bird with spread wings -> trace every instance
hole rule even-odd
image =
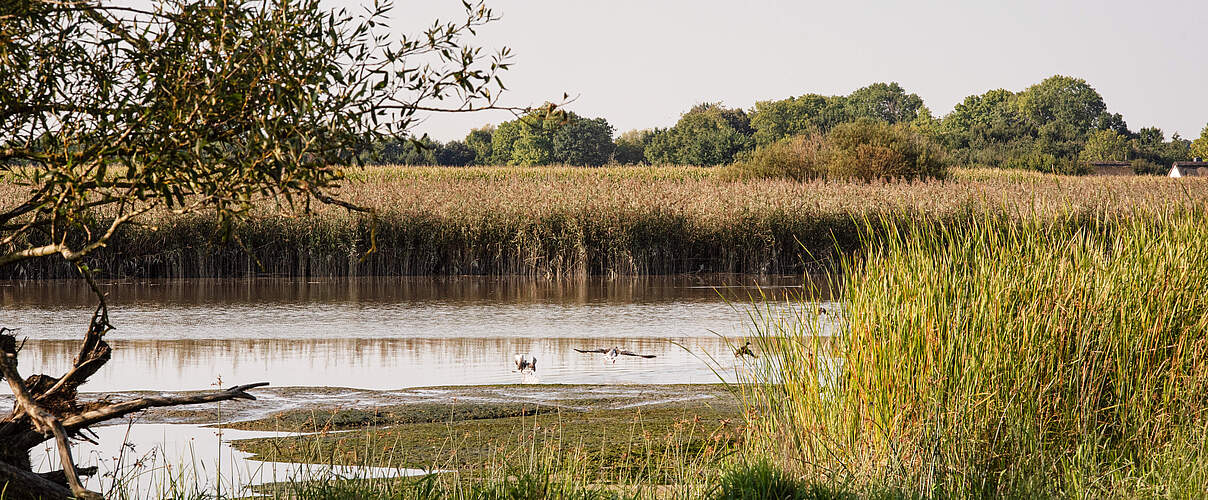
[[[585,349],[574,348],[574,350],[581,353],[594,353],[605,354],[609,360],[615,363],[617,358],[622,355],[645,358],[655,358],[657,355],[647,354],[639,354],[627,350],[623,350],[618,347],[613,347],[611,348]]]

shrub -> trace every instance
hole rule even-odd
[[[741,177],[764,178],[790,178],[796,180],[808,180],[821,176],[824,168],[824,162],[820,157],[825,140],[821,134],[795,136],[780,140],[764,147],[759,148],[735,166]]]
[[[905,125],[891,125],[885,122],[864,119],[839,125],[827,134],[825,153],[828,177],[870,179],[880,178],[943,178],[947,170],[943,150],[925,137]]]
[[[1036,152],[1017,153],[1009,158],[1002,164],[1007,168],[1038,171],[1057,174],[1078,175],[1089,173],[1088,166],[1071,158],[1059,157],[1052,154]]]
[[[746,160],[734,165],[740,177],[785,177],[801,180],[819,177],[869,180],[885,178],[944,178],[946,174],[945,153],[943,149],[906,124],[891,125],[885,122],[865,119],[838,125],[824,136],[816,134],[785,139],[759,149]]]

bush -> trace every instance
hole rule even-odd
[[[1007,168],[1026,170],[1034,170],[1049,173],[1072,175],[1083,175],[1089,173],[1088,165],[1077,161],[1072,158],[1060,157],[1048,153],[1028,152],[1014,155],[1010,157],[1002,165]]]
[[[800,181],[816,178],[822,175],[825,163],[820,157],[825,140],[821,134],[795,136],[783,139],[758,149],[741,162],[734,164],[741,177],[764,178],[789,178]]]
[[[828,133],[825,154],[827,161],[827,175],[831,177],[854,178],[869,180],[879,178],[944,178],[946,171],[945,154],[941,148],[905,124],[891,125],[885,122],[870,120],[860,120],[838,125]]]
[[[946,174],[945,150],[905,124],[891,125],[885,122],[865,119],[838,125],[824,136],[817,134],[788,138],[759,149],[746,160],[734,165],[741,177],[784,177],[801,180],[819,177],[869,180],[885,178],[944,178]]]

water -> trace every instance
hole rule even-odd
[[[208,389],[220,375],[225,385],[263,381],[279,386],[330,386],[369,389],[532,382],[602,384],[675,383],[717,383],[715,368],[729,369],[735,363],[728,342],[743,336],[747,319],[743,306],[752,294],[800,292],[800,276],[757,280],[742,275],[558,282],[484,277],[365,279],[305,281],[267,279],[245,280],[191,280],[105,284],[112,321],[118,328],[106,336],[114,349],[113,359],[83,389],[98,392],[137,390],[170,391]],[[67,368],[96,300],[79,282],[0,283],[0,326],[15,327],[29,340],[21,355],[22,372],[58,374]],[[615,346],[658,357],[651,359],[624,357],[611,364],[601,355],[581,354],[572,350]],[[514,354],[533,354],[539,359],[536,379],[522,379],[511,364]]]
[[[564,282],[479,277],[316,280],[193,280],[105,283],[114,330],[105,337],[114,348],[112,359],[82,390],[94,392],[209,390],[220,376],[224,386],[261,381],[273,383],[255,403],[237,403],[244,419],[323,400],[357,407],[418,398],[457,399],[456,391],[407,388],[526,383],[555,384],[714,384],[741,364],[731,349],[747,331],[746,305],[752,296],[798,294],[803,290],[801,277],[766,278],[708,276],[634,279],[594,279]],[[327,474],[409,475],[420,471],[396,470],[330,471],[309,466],[258,462],[218,441],[215,429],[192,425],[121,421],[97,429],[100,446],[78,442],[75,454],[81,465],[98,465],[103,473],[88,485],[106,491],[117,477],[135,477],[134,488],[153,498],[178,475],[200,491],[232,490],[267,481]],[[78,281],[0,283],[0,326],[19,329],[19,336],[28,338],[20,358],[22,372],[60,375],[68,366],[95,305],[95,297]],[[616,346],[657,357],[650,359],[622,356],[613,363],[602,355],[573,350]],[[534,386],[530,389],[502,388],[504,398],[547,402],[553,397]],[[522,353],[538,357],[535,377],[515,372],[512,357]],[[226,430],[226,441],[272,434]],[[49,449],[37,469],[53,470],[56,458]],[[309,387],[315,390],[284,390],[280,387]],[[321,387],[349,388],[332,392]]]

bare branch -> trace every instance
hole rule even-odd
[[[219,392],[189,396],[155,397],[145,397],[108,405],[65,418],[62,423],[65,429],[72,431],[86,427],[96,423],[120,417],[131,413],[150,408],[190,405],[240,399],[247,400],[257,400],[254,396],[246,392],[250,389],[267,386],[268,381],[231,387]]]
[[[79,479],[70,450],[70,444],[67,439],[67,433],[58,418],[33,401],[16,367],[16,352],[0,351],[0,371],[8,381],[19,406],[30,419],[35,429],[45,435],[53,435],[56,441],[65,476],[73,494],[78,498],[90,500],[102,500],[103,496],[85,489]]]

